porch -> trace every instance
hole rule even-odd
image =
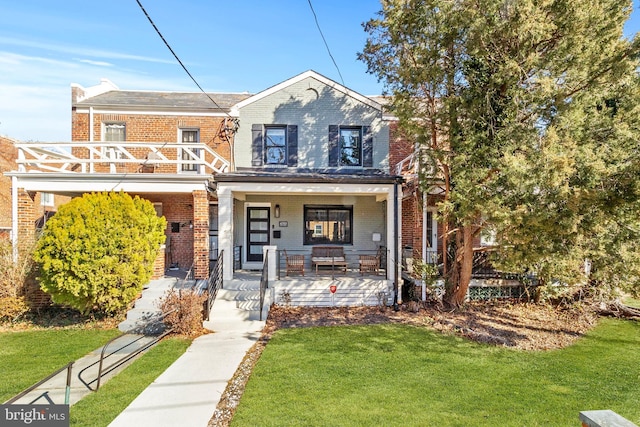
[[[329,272],[324,271],[318,274],[287,276],[283,274],[275,279],[267,281],[265,305],[275,304],[286,306],[310,306],[321,307],[344,306],[373,306],[382,304],[389,305],[393,304],[393,282],[386,279],[384,275],[376,275],[372,273],[361,275],[358,270],[349,268],[344,274],[333,275]],[[225,281],[224,289],[259,289],[262,275],[262,271],[248,270],[238,270],[233,273],[233,279]]]

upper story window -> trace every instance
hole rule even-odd
[[[252,166],[297,166],[298,160],[298,148],[297,125],[272,125],[254,124],[252,127]]]
[[[373,138],[370,126],[351,126],[329,125],[329,159],[328,163],[330,167],[373,167]]]
[[[114,122],[105,122],[103,125],[103,141],[112,142],[121,142],[126,141],[126,126],[124,123]],[[121,159],[125,157],[122,151],[117,146],[102,146],[102,155],[107,159]]]
[[[275,127],[265,127],[264,150],[264,161],[266,165],[287,165],[286,127],[282,126]]]
[[[126,125],[123,123],[104,123],[103,128],[103,141],[126,141]]]
[[[359,127],[355,128],[340,128],[339,166],[362,166],[362,129]]]
[[[199,166],[198,162],[200,157],[200,149],[193,147],[187,147],[180,150],[181,151],[180,155],[183,162],[180,169],[185,172],[196,172],[199,170]],[[180,142],[186,144],[199,143],[199,129],[180,129]]]

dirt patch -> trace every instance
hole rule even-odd
[[[392,308],[370,307],[350,307],[328,308],[295,307],[287,308],[279,306],[272,307],[262,337],[249,351],[228,385],[209,423],[209,427],[225,427],[229,425],[253,368],[271,336],[277,329],[303,327],[366,324],[397,323],[428,327],[449,334],[460,335],[476,341],[522,350],[537,351],[561,348],[569,345],[595,325],[598,317],[594,309],[574,307],[570,309],[531,304],[501,302],[476,302],[467,304],[464,308],[451,312],[445,312],[435,306],[412,304],[403,305],[401,310],[395,312]]]

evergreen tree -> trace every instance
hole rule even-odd
[[[445,300],[454,307],[463,302],[471,277],[475,241],[481,233],[491,231],[496,241],[494,263],[514,271],[533,273],[542,281],[561,280],[569,284],[585,282],[585,258],[591,261],[593,277],[602,282],[618,281],[633,286],[638,283],[638,180],[640,117],[638,106],[638,42],[624,39],[622,31],[633,4],[627,0],[570,1],[566,0],[383,0],[381,14],[364,25],[369,37],[360,58],[385,86],[402,129],[416,140],[435,169],[421,178],[424,192],[440,186],[444,197],[438,204],[438,214],[446,229],[442,237],[449,256],[443,260],[447,290]],[[615,279],[607,266],[618,265],[622,259],[633,262],[624,278]]]
[[[43,290],[51,294],[54,302],[69,305],[85,313],[95,311],[112,314],[123,310],[133,301],[152,276],[154,261],[165,238],[164,231],[166,224],[164,217],[158,217],[152,204],[148,201],[121,192],[86,194],[67,203],[48,221],[42,235],[38,241],[34,257],[41,267],[40,285]]]

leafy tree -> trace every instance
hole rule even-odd
[[[560,0],[383,0],[381,14],[364,25],[369,37],[360,57],[393,97],[391,105],[404,131],[415,138],[432,168],[421,176],[424,192],[438,186],[444,193],[437,210],[445,228],[443,240],[450,256],[445,258],[446,301],[455,307],[463,302],[471,277],[475,241],[482,232],[491,231],[496,237],[494,260],[497,265],[535,274],[543,281],[560,280],[573,284],[585,280],[584,259],[591,259],[593,279],[638,285],[638,230],[640,111],[638,107],[638,42],[625,39],[621,31],[633,4],[627,0],[602,0],[591,2]],[[626,275],[610,266],[619,266],[622,259],[633,262]]]
[[[49,220],[42,235],[38,241],[34,257],[41,266],[41,288],[52,295],[54,302],[69,305],[83,312],[96,311],[112,314],[125,309],[135,298],[152,275],[154,261],[164,240],[165,218],[157,216],[153,205],[148,201],[122,193],[88,193],[62,206],[54,217]]]

